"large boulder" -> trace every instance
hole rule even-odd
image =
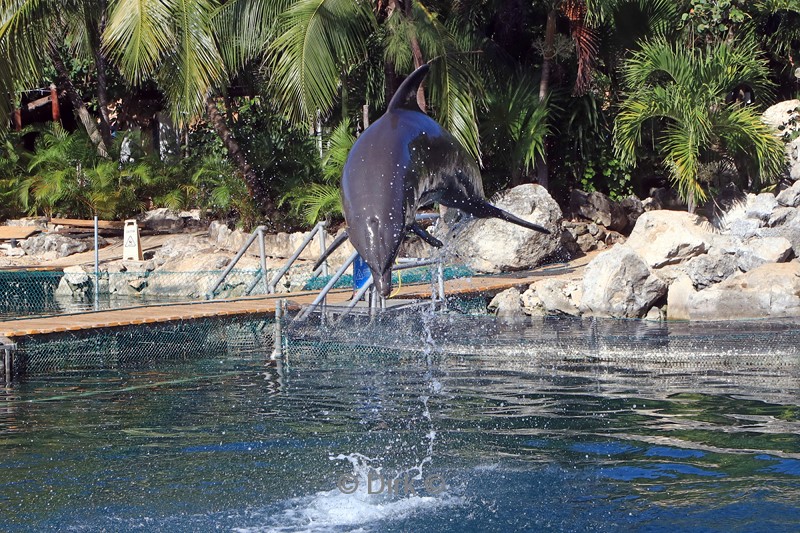
[[[777,203],[783,206],[792,208],[800,206],[800,181],[796,181],[792,186],[780,192],[776,198]]]
[[[623,210],[627,219],[626,231],[630,230],[634,227],[637,220],[645,211],[643,203],[637,196],[632,195],[625,198],[618,203]]]
[[[768,221],[772,212],[778,204],[778,202],[774,194],[770,193],[764,193],[756,195],[748,195],[745,213],[747,218],[758,219],[764,222]]]
[[[585,315],[620,318],[631,317],[643,317],[658,299],[666,295],[667,287],[663,281],[651,273],[645,261],[629,246],[625,243],[600,254],[587,265],[584,274],[582,296],[580,308]]]
[[[800,127],[800,100],[794,99],[777,103],[766,110],[762,116],[762,121],[772,128],[777,134],[787,141],[786,147],[786,151],[788,158],[788,174],[790,179],[794,181],[800,180],[800,137],[792,139],[793,134],[797,132]]]
[[[660,210],[649,211],[640,216],[626,243],[634,251],[642,258],[649,267],[658,268],[666,265],[680,263],[690,258],[707,252],[713,240],[713,233],[709,230],[708,225],[700,217],[686,212]]]
[[[64,257],[93,249],[93,238],[77,239],[63,235],[54,233],[47,233],[33,236],[21,241],[20,245],[28,255],[35,256],[40,259],[49,260]],[[99,238],[99,244],[102,248],[106,243],[105,239]]]
[[[494,218],[473,220],[461,230],[456,229],[448,244],[448,250],[473,270],[483,272],[500,272],[534,267],[559,248],[561,241],[560,222],[562,214],[558,205],[542,186],[531,184],[525,184],[506,191],[494,200],[493,204],[525,220],[542,226],[550,230],[551,234],[545,234]]]
[[[721,283],[700,291],[695,291],[691,286],[691,281],[672,284],[668,298],[668,315],[669,319],[720,320],[752,319],[771,317],[795,317],[800,315],[800,262],[794,261],[786,263],[772,263],[763,265],[748,272],[731,277]]]
[[[625,209],[602,193],[596,191],[587,193],[576,189],[571,191],[570,198],[570,210],[572,214],[590,220],[607,228],[620,232],[625,231],[628,225],[628,217]]]
[[[555,279],[545,279],[534,282],[521,296],[522,306],[525,313],[530,315],[547,314],[554,314],[576,316],[580,315],[580,306],[582,295],[582,284],[578,280]]]
[[[184,219],[176,212],[168,208],[157,208],[146,212],[138,217],[139,225],[155,231],[173,233],[182,231],[184,227],[185,223]]]
[[[249,234],[245,233],[238,229],[230,229],[226,223],[218,221],[212,221],[209,226],[208,230],[209,232],[208,237],[211,243],[218,248],[230,251],[235,253],[239,251],[249,238]],[[255,246],[249,250],[251,254],[258,255],[258,247]]]
[[[488,311],[499,317],[518,317],[523,315],[521,300],[521,295],[518,289],[512,287],[501,292],[494,296],[488,306]]]
[[[753,235],[757,238],[781,237],[787,239],[791,244],[794,257],[800,257],[800,216],[794,216],[781,225],[774,227],[764,227],[754,230]]]
[[[86,297],[93,289],[93,281],[83,267],[79,266],[72,266],[64,268],[64,274],[60,280],[58,286],[54,293],[59,296],[74,296],[80,298]]]
[[[772,237],[755,238],[747,241],[742,247],[738,249],[735,256],[737,266],[742,272],[747,272],[767,263],[779,263],[785,261],[791,257],[793,253],[791,242],[787,238],[780,236]]]
[[[689,277],[694,287],[699,290],[720,282],[737,273],[737,261],[734,255],[725,253],[710,253],[691,258],[690,260],[676,268],[680,269],[684,273]]]
[[[786,146],[786,151],[789,162],[789,178],[794,182],[800,181],[800,137],[799,137],[789,142]]]
[[[189,258],[201,253],[210,253],[214,251],[214,248],[208,240],[208,239],[194,235],[182,234],[184,235],[177,235],[166,240],[154,255],[153,260],[156,266],[159,267],[171,260],[176,259]]]
[[[761,118],[764,123],[778,133],[783,133],[790,124],[800,120],[800,114],[797,109],[800,108],[800,100],[796,99],[792,99],[776,103],[765,110]]]

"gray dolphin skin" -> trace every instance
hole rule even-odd
[[[370,268],[374,282],[382,296],[387,297],[391,291],[391,270],[400,246],[407,234],[412,231],[434,247],[442,244],[417,224],[415,219],[418,208],[435,203],[458,209],[480,218],[495,217],[537,231],[549,233],[547,229],[521,219],[486,202],[479,169],[475,161],[453,136],[420,109],[416,102],[417,89],[429,70],[429,65],[423,65],[404,80],[389,104],[386,113],[361,134],[351,149],[343,171],[341,184],[344,213],[347,226],[347,235],[355,248]],[[329,250],[344,241],[344,234]]]

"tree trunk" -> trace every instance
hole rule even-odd
[[[256,200],[256,204],[271,216],[274,214],[274,204],[269,196],[268,192],[263,189],[252,167],[248,162],[239,144],[228,127],[224,117],[218,108],[213,98],[209,95],[206,100],[206,110],[212,126],[223,143],[231,160],[242,174],[250,196]]]
[[[549,93],[549,89],[551,70],[551,63],[554,57],[554,45],[557,16],[557,12],[554,5],[548,13],[546,25],[545,39],[543,53],[542,73],[540,82],[539,95],[540,101],[545,99]],[[549,189],[549,170],[547,159],[546,142],[543,146],[543,154],[537,158],[535,165],[537,173],[537,182],[546,189]]]
[[[52,39],[49,42],[49,53],[56,71],[60,79],[61,85],[68,97],[79,119],[89,136],[92,143],[96,146],[98,153],[101,157],[108,158],[108,149],[97,127],[95,120],[91,116],[73,84],[69,76],[69,72],[61,57],[59,50]]]
[[[60,122],[60,109],[58,100],[58,96],[57,87],[51,83],[49,87],[50,91],[51,107],[51,116],[53,122]]]
[[[410,38],[410,42],[415,68],[416,69],[424,64],[424,59],[419,42],[415,34],[412,34]],[[427,107],[424,89],[424,83],[421,83],[418,88],[417,95],[417,101],[418,105],[423,112],[427,113]],[[404,0],[404,16],[410,21],[412,17],[412,0]]]
[[[103,0],[100,7],[101,15],[97,32],[92,31],[92,46],[97,74],[97,94],[100,113],[100,119],[99,130],[104,142],[108,146],[112,145],[111,121],[109,115],[109,100],[107,92],[107,73],[108,63],[101,49],[101,36],[105,28],[107,16],[106,13],[106,2]]]
[[[341,108],[342,120],[349,118],[349,91],[347,86],[348,78],[346,71],[343,70],[341,74]]]

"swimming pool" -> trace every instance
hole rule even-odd
[[[641,531],[797,531],[800,527],[800,365],[796,344],[797,324],[770,323],[694,326],[611,321],[541,320],[499,322],[493,318],[422,314],[367,326],[357,318],[334,332],[309,324],[318,335],[289,338],[284,361],[270,361],[271,344],[215,353],[187,360],[125,366],[103,371],[66,371],[25,378],[0,392],[0,501],[6,530],[131,531]]]

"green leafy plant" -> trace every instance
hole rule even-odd
[[[768,94],[771,86],[768,77],[769,71],[753,39],[744,38],[734,46],[719,42],[702,50],[692,49],[658,38],[645,44],[626,61],[623,72],[625,86],[628,90],[615,121],[614,138],[616,156],[624,165],[635,165],[638,146],[642,145],[646,125],[654,124],[652,142],[678,191],[692,209],[694,202],[703,200],[708,196],[697,174],[703,164],[726,157],[752,164],[755,181],[769,182],[781,172],[784,160],[783,145],[763,122],[754,107],[726,103],[725,98],[729,91],[743,82],[762,94]]]
[[[288,202],[291,206],[294,213],[300,216],[308,224],[315,224],[320,218],[331,217],[341,217],[342,207],[339,184],[349,152],[355,142],[356,138],[351,132],[351,126],[349,120],[345,119],[333,130],[328,140],[328,147],[323,158],[323,182],[302,184],[292,189],[283,196],[281,203]]]

